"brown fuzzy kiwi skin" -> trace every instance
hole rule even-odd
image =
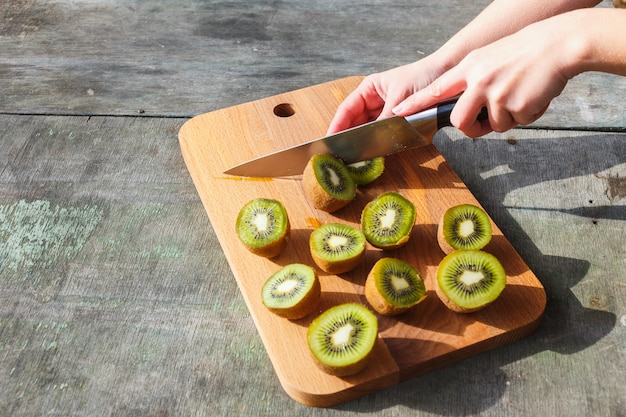
[[[482,306],[471,309],[464,308],[458,305],[448,298],[440,288],[438,284],[435,287],[436,294],[444,305],[449,309],[457,313],[464,313],[464,314],[473,312],[478,311],[488,306],[490,303]]]
[[[313,206],[318,209],[330,213],[335,212],[349,204],[354,198],[356,194],[349,199],[345,200],[336,199],[332,196],[320,185],[314,172],[313,165],[315,156],[313,156],[307,164],[304,170],[302,178],[302,182],[305,194]]]
[[[319,361],[312,355],[314,359],[317,366],[325,372],[331,375],[341,377],[345,377],[354,375],[360,372],[366,368],[372,360],[374,352],[376,349],[376,345],[372,350],[360,360],[349,365],[341,367],[340,368],[328,366]]]
[[[359,265],[364,254],[364,251],[354,257],[342,260],[331,262],[318,256],[315,251],[311,250],[311,255],[316,265],[323,271],[330,274],[341,274],[346,273],[355,269]]]
[[[315,275],[313,286],[303,299],[295,305],[289,308],[275,308],[267,307],[271,312],[281,317],[291,320],[297,320],[306,317],[314,311],[318,305],[321,297],[321,286],[319,278]]]
[[[258,256],[268,258],[274,258],[281,254],[288,242],[290,235],[291,229],[290,224],[288,219],[285,232],[280,238],[264,246],[260,247],[254,247],[244,244],[249,251]]]
[[[442,217],[438,224],[437,231],[437,241],[441,249],[445,254],[449,254],[453,252],[455,250],[446,240],[443,233],[443,215]]]

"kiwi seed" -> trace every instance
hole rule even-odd
[[[356,185],[345,164],[340,160],[331,155],[325,154],[319,154],[313,156],[307,164],[303,173],[303,187],[306,195],[313,205],[316,208],[330,213],[341,209],[354,199],[356,195]]]
[[[315,270],[307,265],[295,263],[285,266],[275,273],[265,282],[261,292],[263,304],[272,312],[282,317],[289,319],[297,319],[305,317],[313,311],[318,304],[321,293],[321,286]]]
[[[365,286],[365,294],[366,298],[372,307],[380,314],[391,316],[401,314],[409,310],[423,300],[426,296],[426,291],[424,283],[419,273],[416,268],[404,261],[393,258],[382,258],[377,261],[368,275]]]
[[[307,335],[308,345],[318,365],[327,373],[338,376],[354,375],[364,369],[369,363],[378,334],[378,321],[376,316],[363,305],[356,303],[346,303],[332,307],[313,320],[309,327]]]
[[[360,230],[348,224],[334,223],[327,223],[316,228],[311,234],[309,242],[312,258],[319,268],[328,273],[335,274],[340,274],[356,268],[363,256],[365,249],[365,237]]]
[[[286,245],[290,232],[290,225],[287,213],[282,203],[276,200],[264,198],[258,198],[250,201],[240,209],[236,222],[236,231],[240,239],[247,248],[253,253],[262,257],[271,258],[280,254]]]
[[[416,212],[414,204],[397,192],[384,192],[366,205],[361,214],[361,228],[368,242],[377,248],[386,249],[394,249],[405,245],[408,241],[416,219]]]
[[[492,230],[489,217],[485,211],[481,208],[471,204],[461,204],[449,208],[442,217],[438,225],[437,236],[438,242],[443,252],[447,254],[455,250],[479,250],[485,247],[490,241],[492,237]]]
[[[500,261],[492,254],[482,251],[458,250],[445,256],[438,266],[436,293],[444,304],[453,311],[464,313],[480,310],[496,300],[506,286],[506,273]]]
[[[375,158],[353,163],[346,165],[350,173],[354,179],[357,185],[366,185],[371,183],[382,175],[384,171],[384,164],[385,158],[382,156]]]

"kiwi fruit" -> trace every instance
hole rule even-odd
[[[483,251],[457,250],[445,256],[438,266],[436,293],[444,304],[453,311],[467,313],[482,309],[497,299],[506,285],[506,273],[500,261],[493,255]]]
[[[424,283],[417,269],[408,263],[399,259],[391,258],[381,258],[374,265],[367,277],[365,287],[365,295],[367,300],[374,310],[383,315],[392,316],[404,313],[422,301],[426,296],[426,291]]]
[[[371,359],[378,332],[378,318],[366,307],[357,303],[345,303],[330,308],[312,321],[307,332],[308,345],[318,365],[326,372],[332,375],[341,376],[353,375],[361,371],[367,366]]]
[[[437,234],[437,238],[439,245],[444,253],[448,254],[454,250],[479,250],[485,247],[490,241],[492,237],[492,230],[489,217],[485,211],[481,208],[471,204],[461,204],[449,208],[442,217],[438,225]]]
[[[261,290],[262,302],[268,309],[279,316],[289,319],[297,319],[302,318],[310,314],[318,304],[321,294],[321,289],[320,282],[314,269],[307,265],[295,263],[286,265],[275,273],[266,281]]]
[[[357,186],[346,165],[340,160],[329,154],[319,154],[313,156],[306,165],[302,178],[305,194],[314,207],[323,211],[331,213],[344,207],[348,204],[355,198]]]
[[[261,198],[257,198],[248,202],[241,208],[236,221],[236,231],[240,239],[247,249],[257,255],[268,258],[273,258],[280,254],[286,245],[290,232],[290,225],[287,213],[282,203],[273,199]]]
[[[397,192],[384,192],[366,205],[363,210],[361,216],[361,228],[368,242],[375,247],[383,249],[394,249],[405,245],[408,241],[416,219],[416,210],[414,204]]]
[[[316,265],[325,272],[333,274],[339,274],[353,270],[358,265],[364,254],[366,239],[362,232],[357,228],[347,224],[335,223],[328,223],[315,228],[311,234],[309,241],[311,255]]]
[[[368,185],[381,176],[384,171],[384,166],[385,158],[382,156],[375,158],[353,163],[346,165],[357,186],[362,185]]]

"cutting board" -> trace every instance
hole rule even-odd
[[[375,183],[360,188],[356,199],[340,211],[330,214],[315,209],[305,198],[300,175],[278,179],[233,177],[222,174],[224,170],[243,161],[324,135],[338,105],[361,81],[363,77],[350,77],[195,116],[180,128],[179,137],[182,155],[277,375],[285,391],[295,400],[309,406],[324,407],[343,402],[525,337],[538,326],[546,304],[546,297],[542,285],[493,221],[494,238],[485,249],[500,259],[507,273],[507,286],[499,298],[484,310],[469,314],[453,313],[441,303],[434,290],[437,265],[444,255],[436,244],[436,223],[448,207],[463,203],[480,205],[433,145],[429,145],[387,157],[385,172]],[[299,262],[315,266],[309,253],[308,238],[315,227],[328,222],[341,222],[358,226],[361,212],[366,203],[388,189],[398,191],[413,202],[417,209],[417,219],[409,243],[400,249],[384,251],[368,246],[363,261],[356,270],[337,276],[318,271],[321,282],[322,296],[317,310],[305,319],[291,321],[272,314],[262,305],[260,293],[265,280],[284,265]],[[316,366],[306,343],[307,328],[314,317],[331,306],[346,302],[368,303],[364,297],[364,284],[367,274],[375,262],[383,256],[397,257],[414,265],[421,273],[427,289],[427,298],[408,314],[393,318],[379,316],[379,337],[375,347],[375,360],[360,374],[342,378],[328,375]],[[276,259],[265,259],[252,254],[238,240],[234,228],[239,209],[250,200],[259,197],[279,199],[286,207],[292,228],[291,238],[284,252]]]

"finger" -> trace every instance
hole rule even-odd
[[[332,134],[374,120],[378,115],[384,103],[373,84],[367,78],[351,93],[350,93],[338,107],[336,112],[328,127],[327,134]]]
[[[456,67],[445,73],[435,80],[425,88],[408,97],[391,110],[396,115],[401,116],[405,116],[413,114],[419,111],[432,106],[446,99],[454,97],[463,92],[466,87],[466,81],[462,76],[460,71]]]

